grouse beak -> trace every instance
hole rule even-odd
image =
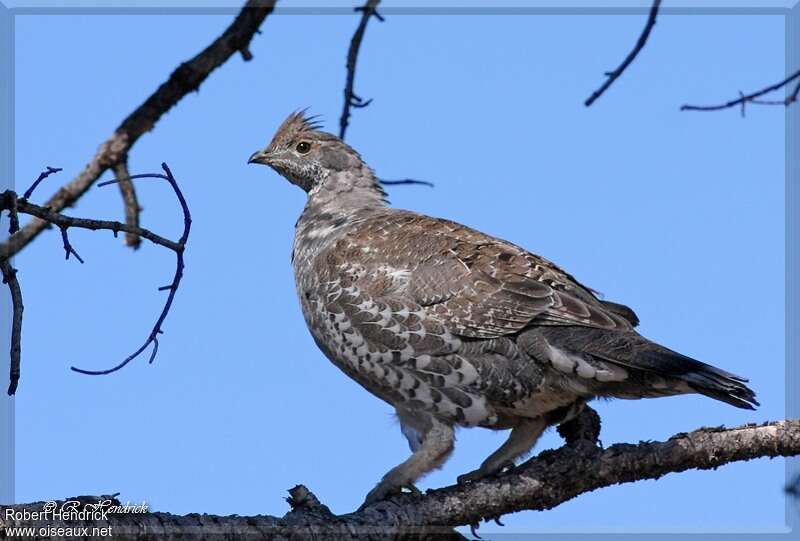
[[[270,154],[265,150],[267,149],[263,149],[253,153],[249,158],[247,164],[256,164],[269,165],[270,158]]]

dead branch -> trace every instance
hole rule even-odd
[[[24,308],[20,286],[16,276],[17,270],[13,268],[7,258],[0,260],[0,269],[3,275],[3,282],[8,285],[12,299],[12,323],[11,338],[10,361],[10,381],[8,391],[8,395],[14,395],[17,388],[20,375],[21,343],[21,333],[23,312]]]
[[[367,0],[366,5],[354,9],[363,13],[358,26],[351,40],[347,56],[346,71],[346,82],[344,92],[344,101],[342,114],[340,120],[340,130],[339,135],[340,139],[344,140],[346,131],[348,126],[351,108],[363,108],[368,106],[372,101],[372,99],[365,100],[355,94],[353,89],[358,55],[369,19],[373,16],[382,22],[384,19],[377,11],[377,7],[381,0]]]
[[[98,186],[103,186],[118,183],[125,180],[130,181],[134,179],[163,179],[169,183],[179,201],[184,217],[184,230],[177,244],[176,255],[176,270],[172,282],[167,286],[160,287],[159,291],[169,291],[167,299],[157,320],[144,344],[114,367],[102,370],[90,370],[82,369],[72,366],[73,371],[89,375],[104,375],[112,373],[122,368],[139,355],[152,344],[153,348],[148,362],[153,363],[157,354],[159,345],[158,335],[163,334],[162,327],[164,321],[169,312],[183,275],[184,267],[184,249],[190,233],[192,220],[188,206],[181,191],[178,186],[176,181],[166,163],[162,163],[162,167],[166,175],[156,174],[144,174],[131,176],[125,179],[117,179],[102,183]]]
[[[741,117],[744,117],[746,104],[750,103],[762,105],[782,105],[787,107],[796,101],[800,92],[800,79],[791,94],[782,100],[759,100],[760,97],[785,87],[793,81],[800,78],[800,69],[780,82],[767,87],[747,95],[739,92],[740,97],[719,105],[708,105],[704,106],[696,105],[684,105],[679,109],[682,111],[716,111],[734,107],[740,106]]]
[[[10,507],[18,512],[12,517],[0,507],[0,529],[12,527],[39,527],[45,522],[56,527],[112,526],[115,539],[136,540],[164,536],[200,536],[223,535],[229,538],[252,538],[276,540],[307,539],[311,533],[321,539],[349,538],[406,540],[411,539],[454,538],[452,527],[477,523],[516,511],[549,509],[582,494],[611,485],[658,478],[666,474],[694,469],[715,469],[727,463],[763,457],[795,456],[800,454],[800,420],[786,420],[731,428],[702,428],[689,433],[677,434],[667,441],[614,445],[604,450],[582,438],[557,450],[544,452],[506,474],[461,486],[452,486],[428,492],[424,495],[403,494],[375,504],[355,513],[336,516],[303,486],[292,488],[288,501],[293,509],[282,518],[262,515],[250,517],[201,515],[196,514],[181,516],[157,512],[138,514],[109,513],[105,520],[89,521],[49,520],[45,521],[22,517],[20,512],[44,509],[43,502]]]
[[[31,203],[22,198],[17,199],[15,192],[8,191],[3,194],[3,200],[0,204],[0,210],[8,210],[11,205],[8,199],[13,198],[17,200],[16,207],[19,213],[30,215],[58,227],[73,227],[91,230],[110,230],[116,235],[121,232],[136,234],[156,244],[175,251],[180,249],[179,245],[175,242],[158,235],[143,227],[134,228],[118,221],[98,220],[73,217],[56,212],[49,208]],[[1,250],[5,247],[0,244],[0,259],[5,259],[13,255]]]
[[[12,223],[18,222],[18,213],[34,216],[44,223],[59,227],[67,260],[72,255],[81,263],[85,263],[69,240],[68,231],[70,227],[93,230],[111,230],[115,236],[121,231],[139,238],[143,238],[174,251],[176,255],[176,270],[171,284],[158,289],[169,290],[168,297],[156,323],[144,344],[120,363],[112,368],[98,371],[87,370],[71,367],[73,371],[93,375],[108,374],[120,369],[140,354],[152,343],[153,347],[149,362],[153,362],[158,350],[158,335],[162,333],[161,327],[170,309],[184,272],[184,253],[191,226],[191,216],[185,199],[167,164],[161,163],[165,174],[150,174],[136,175],[101,183],[99,186],[145,178],[166,180],[173,190],[180,204],[184,218],[184,232],[178,241],[173,241],[160,236],[146,229],[114,221],[97,220],[72,217],[57,212],[46,206],[41,206],[28,202],[26,198],[19,198],[14,191],[5,191],[0,199],[0,211],[8,210],[12,216]],[[21,328],[23,307],[20,287],[16,277],[16,270],[11,267],[9,260],[11,254],[0,251],[0,270],[11,291],[13,311],[13,318],[11,338],[11,362],[9,395],[15,394],[20,376]],[[25,193],[33,193],[34,186]]]
[[[250,42],[264,20],[274,9],[275,0],[248,0],[231,25],[215,41],[194,57],[178,66],[164,83],[124,120],[109,139],[100,145],[99,150],[79,175],[58,190],[44,205],[57,212],[74,204],[104,172],[126,159],[131,148],[140,137],[154,127],[160,118],[190,92],[197,90],[202,82],[217,68],[239,51],[245,59],[252,58],[248,48]],[[0,252],[9,256],[17,253],[38,235],[48,225],[45,221],[34,219],[5,243],[0,244]]]
[[[138,227],[140,222],[140,213],[142,209],[138,203],[138,199],[133,182],[129,179],[130,175],[128,168],[127,158],[123,158],[111,168],[116,179],[121,179],[118,183],[122,197],[124,207],[125,223],[133,227]],[[130,233],[126,233],[125,238],[125,244],[135,250],[139,248],[141,243],[141,238],[134,234]]]
[[[26,191],[24,192],[23,197],[25,199],[29,199],[32,195],[35,190],[41,182],[51,175],[62,171],[62,168],[55,168],[48,166],[45,171],[43,171]]]
[[[436,186],[432,182],[420,180],[412,179],[396,179],[390,180],[380,179],[379,182],[383,185],[421,185],[426,186],[432,188]]]
[[[68,237],[68,227],[64,226],[65,227],[61,227],[61,233],[63,245],[65,252],[66,252],[65,259],[69,259],[70,255],[74,255],[77,260],[82,264],[84,263],[83,259],[80,256],[75,250],[71,244]]]
[[[627,68],[634,60],[645,45],[656,22],[656,18],[661,4],[661,0],[655,0],[652,4],[647,22],[634,47],[619,66],[616,69],[605,74],[607,78],[599,88],[593,92],[589,98],[584,103],[585,106],[589,107],[602,95]]]

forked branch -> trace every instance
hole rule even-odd
[[[149,362],[153,362],[158,349],[158,335],[162,334],[161,327],[171,307],[184,272],[184,253],[191,227],[191,215],[184,197],[169,167],[163,162],[164,174],[143,174],[101,183],[100,186],[138,179],[160,179],[168,182],[175,194],[182,209],[184,220],[184,229],[179,241],[169,240],[146,229],[114,221],[98,220],[72,217],[59,213],[48,207],[30,203],[25,196],[21,198],[13,191],[4,192],[0,201],[0,211],[7,210],[11,214],[12,230],[18,222],[18,213],[26,214],[59,228],[67,260],[73,255],[80,263],[84,262],[69,240],[68,229],[73,228],[93,230],[108,230],[113,232],[115,236],[121,231],[139,238],[143,238],[174,251],[176,255],[176,270],[171,284],[165,288],[169,290],[167,300],[153,328],[142,346],[114,367],[104,370],[88,370],[71,367],[74,371],[91,375],[107,374],[120,369],[143,352],[149,345],[154,345]],[[8,261],[12,254],[3,249],[8,247],[0,244],[0,269],[11,293],[13,312],[11,340],[11,359],[9,395],[15,394],[20,376],[20,363],[22,316],[23,308],[21,290],[16,277],[16,271]],[[40,181],[56,170],[49,168],[24,194],[31,195]]]
[[[239,52],[245,60],[252,58],[248,45],[264,20],[274,10],[275,0],[248,0],[235,19],[218,38],[191,59],[180,64],[170,75],[143,103],[124,119],[109,139],[102,143],[94,156],[79,175],[59,189],[44,205],[56,212],[73,205],[107,170],[117,167],[126,160],[131,148],[141,136],[154,128],[159,119],[186,95],[197,90],[203,81],[217,68]],[[39,219],[34,219],[5,243],[0,244],[0,252],[9,256],[17,253],[47,227],[47,222]],[[136,225],[128,218],[128,225]]]

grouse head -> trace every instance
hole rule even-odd
[[[359,154],[348,145],[334,135],[320,130],[321,125],[315,116],[309,117],[305,115],[305,111],[298,111],[291,114],[280,126],[267,147],[252,154],[247,162],[267,165],[294,184],[309,192],[329,178],[339,172],[359,170],[366,167]]]

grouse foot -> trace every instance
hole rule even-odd
[[[515,467],[514,461],[509,461],[495,465],[484,463],[477,469],[457,477],[457,484],[462,485],[487,477],[499,474]]]
[[[384,500],[390,496],[402,494],[403,490],[404,489],[416,495],[423,494],[414,484],[407,484],[400,486],[394,485],[390,483],[381,482],[368,493],[363,504],[359,507],[359,511],[379,501]]]

